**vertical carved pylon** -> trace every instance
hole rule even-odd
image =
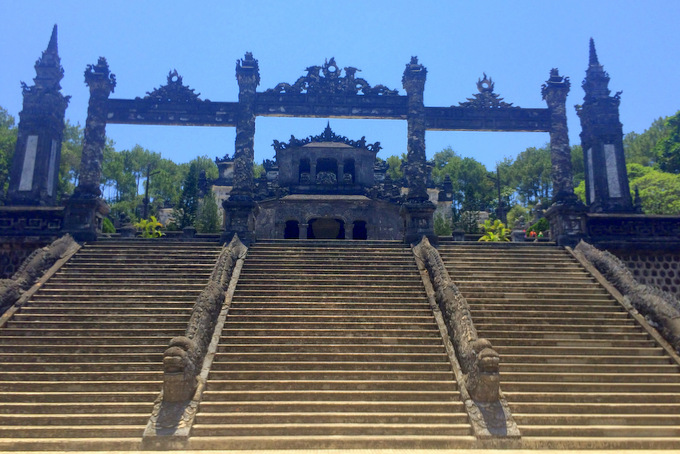
[[[231,239],[234,233],[238,234],[245,244],[249,244],[254,238],[254,221],[256,205],[253,198],[253,174],[255,119],[255,105],[256,89],[260,81],[258,60],[254,59],[252,53],[247,52],[244,59],[237,60],[236,69],[236,76],[239,87],[239,109],[236,124],[236,133],[233,172],[233,188],[228,200],[223,202],[225,217],[225,231],[223,237],[225,242]]]
[[[405,243],[413,243],[419,241],[424,234],[432,243],[436,244],[438,239],[434,232],[434,226],[433,215],[436,208],[434,204],[430,202],[426,187],[428,175],[425,144],[426,120],[423,96],[427,70],[424,66],[418,63],[417,57],[412,57],[410,63],[406,65],[402,80],[403,86],[407,93],[408,108],[407,113],[408,130],[407,147],[407,160],[404,171],[408,188],[407,201],[402,205],[401,214],[405,222]]]
[[[582,125],[581,140],[583,150],[586,181],[586,198],[590,211],[608,213],[628,213],[636,211],[630,192],[623,147],[623,134],[619,116],[620,92],[611,97],[608,85],[610,78],[599,62],[592,37],[589,52],[589,64],[582,86],[585,93],[583,105],[576,107]]]
[[[110,73],[106,58],[100,57],[96,65],[88,65],[85,74],[85,83],[89,87],[90,93],[83,143],[83,149],[80,166],[79,183],[66,205],[65,222],[65,229],[80,241],[93,241],[101,230],[102,217],[110,210],[101,197],[100,183],[101,177],[103,156],[106,139],[105,133],[108,108],[107,103],[109,95],[113,92],[116,84],[115,74]]]
[[[552,238],[560,245],[574,245],[585,235],[585,207],[578,199],[574,193],[573,184],[573,176],[571,160],[571,149],[569,143],[566,113],[566,100],[570,87],[569,79],[560,75],[558,70],[554,68],[550,73],[550,78],[542,87],[542,95],[548,106],[550,113],[550,140],[553,186],[553,204],[546,212],[546,217],[550,222]]]
[[[35,65],[36,76],[32,87],[22,83],[23,91],[23,108],[19,115],[18,136],[11,170],[8,196],[10,205],[56,206],[58,175],[65,113],[70,97],[61,94],[60,80],[64,77],[64,71],[60,63],[57,40],[57,28],[55,24],[48,46]]]

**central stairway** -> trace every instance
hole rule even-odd
[[[220,250],[217,244],[137,240],[133,241],[102,241],[85,246],[60,269],[0,330],[0,450],[131,450],[140,448],[142,434],[162,385],[162,355],[171,337],[184,334],[195,299],[207,282]]]
[[[557,247],[480,244],[441,245],[440,252],[451,277],[469,303],[473,320],[480,336],[489,339],[501,356],[501,386],[522,434],[523,446],[528,448],[587,449],[665,449],[680,448],[680,370],[677,363],[619,303],[567,252]]]
[[[190,444],[192,449],[406,448],[471,448],[475,442],[448,357],[411,252],[400,243],[356,241],[284,241],[261,241],[251,247],[240,276],[193,429]]]

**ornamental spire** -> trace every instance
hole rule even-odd
[[[42,89],[54,89],[58,91],[61,88],[59,84],[64,75],[64,71],[60,63],[60,58],[58,54],[58,46],[57,39],[58,33],[57,25],[55,24],[47,47],[35,64],[36,77],[34,79],[35,87]]]
[[[595,47],[594,39],[591,36],[590,40],[589,59],[589,65],[592,66],[600,66],[597,55]]]

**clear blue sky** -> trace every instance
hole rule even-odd
[[[281,82],[293,83],[308,66],[322,64],[326,58],[335,57],[339,66],[357,66],[370,85],[383,84],[402,92],[401,77],[405,65],[413,54],[429,69],[424,98],[427,106],[454,106],[476,92],[475,82],[485,72],[494,79],[496,91],[507,101],[522,107],[545,107],[539,91],[553,66],[572,79],[572,89],[567,101],[571,144],[579,144],[580,126],[572,105],[582,102],[583,92],[580,86],[588,61],[588,38],[594,37],[601,62],[611,77],[611,92],[622,90],[621,119],[625,132],[643,132],[657,117],[670,115],[680,109],[680,44],[679,40],[680,0],[594,0],[549,2],[541,1],[430,1],[426,0],[356,1],[104,1],[0,0],[0,15],[4,22],[0,30],[0,105],[16,117],[22,106],[20,80],[32,84],[35,61],[47,45],[53,24],[59,25],[59,49],[66,75],[62,83],[64,94],[73,96],[66,117],[84,126],[89,95],[82,76],[86,66],[105,56],[118,82],[113,98],[135,98],[165,83],[168,72],[176,68],[190,87],[212,101],[237,101],[235,62],[250,50],[260,62],[261,92]],[[185,162],[197,155],[220,156],[234,151],[234,128],[122,126],[108,125],[107,133],[121,150],[139,144],[178,162]],[[529,146],[540,146],[548,141],[548,133],[519,133],[427,132],[428,158],[448,145],[464,156],[473,156],[491,168],[505,156],[513,157]],[[338,133],[355,140],[364,135],[369,142],[381,141],[383,158],[406,151],[406,122],[399,121],[333,119],[330,126]],[[259,118],[256,127],[256,161],[273,157],[272,141],[318,134],[325,128],[326,119]]]

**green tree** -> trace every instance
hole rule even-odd
[[[9,183],[9,175],[11,168],[17,137],[17,130],[14,118],[4,108],[0,107],[0,204],[4,204],[5,198]]]
[[[638,164],[631,164],[627,166],[631,189],[638,188],[643,210],[646,214],[655,214],[676,215],[680,214],[680,175],[661,171],[650,167],[645,167]]]
[[[393,181],[398,181],[403,178],[402,163],[406,156],[403,153],[401,158],[395,155],[388,157],[386,161],[388,165],[387,173]]]
[[[680,173],[680,110],[674,115],[667,118],[664,124],[665,132],[656,144],[653,151],[657,157],[659,169],[665,172],[676,173]]]
[[[624,151],[627,164],[639,164],[645,166],[652,166],[656,164],[658,157],[657,152],[655,148],[660,139],[661,139],[667,134],[666,118],[660,117],[652,123],[650,127],[641,134],[631,132],[625,135],[623,141]]]
[[[531,147],[520,153],[509,168],[509,180],[517,192],[520,202],[525,206],[539,202],[548,203],[552,194],[552,166],[549,146],[545,146],[540,148]]]
[[[199,201],[199,191],[198,182],[200,169],[200,165],[196,162],[191,161],[188,172],[184,180],[181,197],[174,211],[174,218],[178,228],[181,229],[195,224]]]
[[[213,191],[210,188],[200,202],[196,220],[196,228],[199,233],[210,233],[219,232],[221,228],[221,224],[219,216],[219,212],[215,196]]]

